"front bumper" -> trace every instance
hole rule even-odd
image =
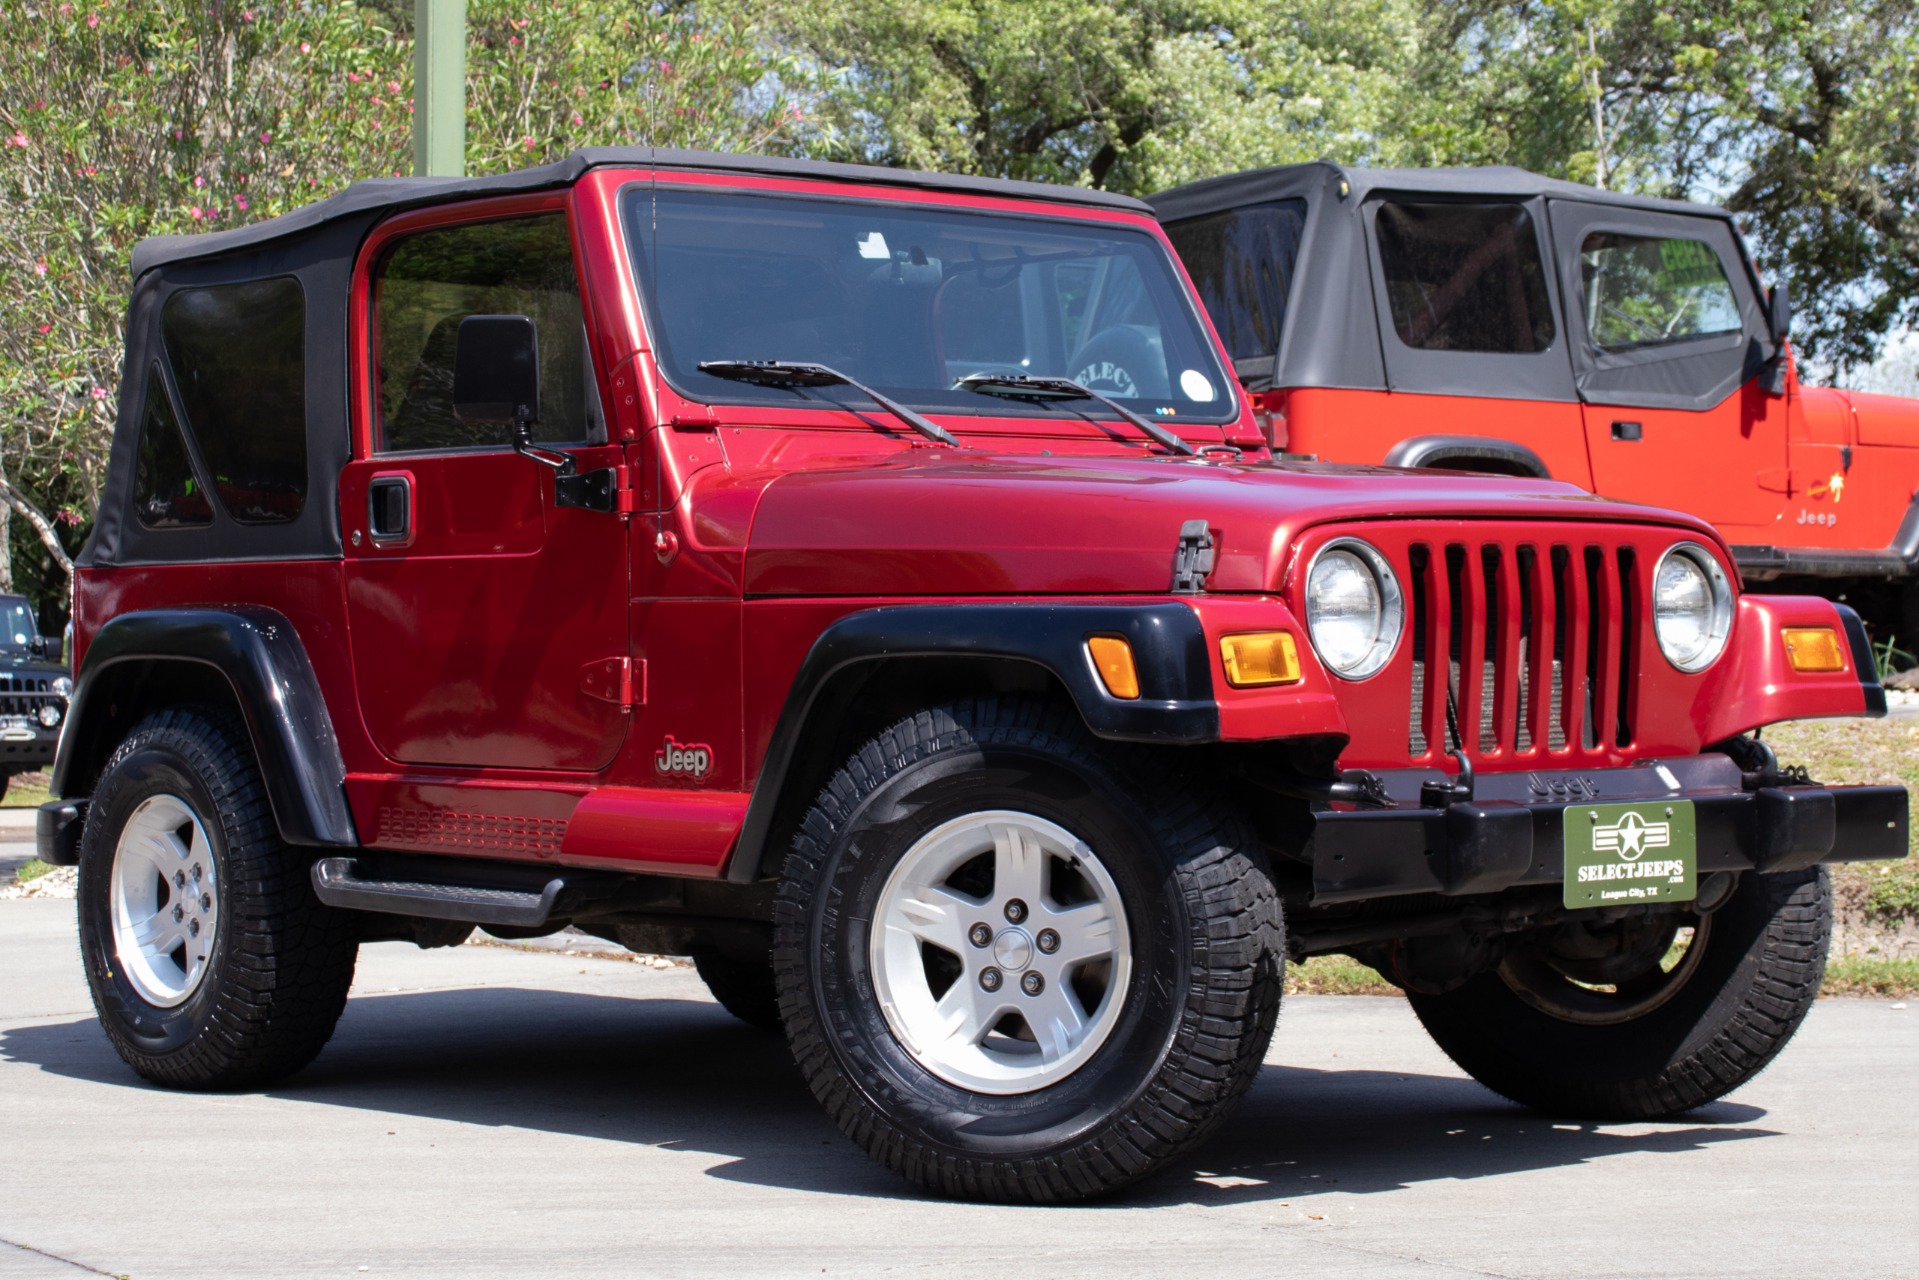
[[[1908,794],[1901,786],[1752,785],[1730,756],[1710,755],[1650,761],[1619,769],[1478,775],[1472,796],[1440,807],[1418,807],[1421,785],[1441,779],[1431,770],[1394,770],[1378,776],[1399,807],[1317,811],[1310,848],[1315,906],[1416,894],[1466,895],[1563,882],[1563,824],[1565,812],[1595,803],[1684,799],[1694,803],[1699,876],[1721,871],[1784,872],[1820,863],[1904,858],[1908,849]]]
[[[11,772],[49,767],[54,759],[60,733],[59,725],[49,728],[34,723],[29,725],[17,723],[25,717],[4,717],[5,723],[0,723],[0,770]]]

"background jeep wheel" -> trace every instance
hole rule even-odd
[[[1831,904],[1826,871],[1817,868],[1781,875],[1746,874],[1728,900],[1707,918],[1684,918],[1696,930],[1686,951],[1674,960],[1637,965],[1632,973],[1587,972],[1552,956],[1542,944],[1510,956],[1501,967],[1443,995],[1408,994],[1414,1012],[1448,1056],[1481,1083],[1514,1101],[1553,1114],[1604,1120],[1647,1120],[1678,1113],[1720,1098],[1762,1070],[1788,1042],[1818,994],[1830,940]]]
[[[742,960],[711,951],[696,951],[693,956],[696,971],[716,1001],[729,1013],[756,1029],[778,1033],[781,1029],[778,1000],[770,957],[756,962]]]
[[[209,1089],[250,1087],[270,1082],[305,1066],[329,1039],[351,984],[357,946],[351,917],[322,906],[313,896],[306,861],[281,844],[245,733],[236,715],[209,708],[161,711],[138,724],[113,755],[92,794],[79,861],[79,926],[85,970],[102,1026],[120,1056],[142,1076],[168,1087]]]
[[[1230,806],[1159,753],[1114,748],[1089,737],[1070,708],[1014,698],[971,701],[919,714],[883,732],[847,761],[805,817],[788,858],[776,905],[775,971],[786,1028],[803,1075],[842,1129],[887,1168],[946,1194],[989,1200],[1062,1201],[1107,1193],[1155,1171],[1204,1140],[1255,1078],[1278,1011],[1282,959],[1280,910],[1254,838]]]

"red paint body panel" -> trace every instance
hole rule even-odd
[[[1459,435],[1498,438],[1523,443],[1538,455],[1554,478],[1593,489],[1584,421],[1577,404],[1348,389],[1294,388],[1268,396],[1285,420],[1287,436],[1283,446],[1288,452],[1314,454],[1328,461],[1382,464],[1392,448],[1411,435]]]
[[[1833,604],[1817,597],[1748,595],[1741,597],[1728,651],[1707,674],[1702,696],[1695,705],[1706,741],[1716,741],[1770,724],[1794,720],[1862,715],[1866,713],[1859,675],[1847,650],[1845,670],[1828,673],[1799,673],[1791,669],[1781,632],[1785,627],[1828,627],[1845,634]]]
[[[591,793],[573,812],[561,850],[561,861],[570,864],[695,877],[719,877],[750,801],[749,792],[716,792],[669,794],[638,788],[602,787]]]

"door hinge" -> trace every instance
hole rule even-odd
[[[1215,542],[1204,519],[1196,519],[1183,522],[1179,533],[1173,568],[1171,590],[1175,594],[1197,594],[1204,588],[1206,576],[1213,570],[1215,559]]]
[[[616,466],[573,475],[559,475],[555,477],[555,506],[563,508],[579,508],[617,514],[629,514],[640,508],[639,495],[628,486],[629,472],[626,466]]]
[[[591,662],[580,668],[579,691],[587,696],[625,708],[644,705],[646,698],[646,664],[644,659],[617,657]]]

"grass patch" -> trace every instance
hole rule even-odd
[[[35,858],[25,863],[16,870],[16,880],[23,884],[39,878],[54,870],[53,866]]]
[[[1285,989],[1287,994],[1399,995],[1401,990],[1385,980],[1372,968],[1344,955],[1313,956],[1302,963],[1288,964]]]
[[[43,772],[36,772],[11,776],[4,798],[0,798],[0,808],[14,809],[35,808],[52,798],[49,793],[50,777]]]
[[[1876,959],[1868,957],[1845,956],[1834,957],[1829,961],[1822,990],[1822,995],[1853,995],[1883,997],[1901,997],[1919,994],[1919,959]]]

